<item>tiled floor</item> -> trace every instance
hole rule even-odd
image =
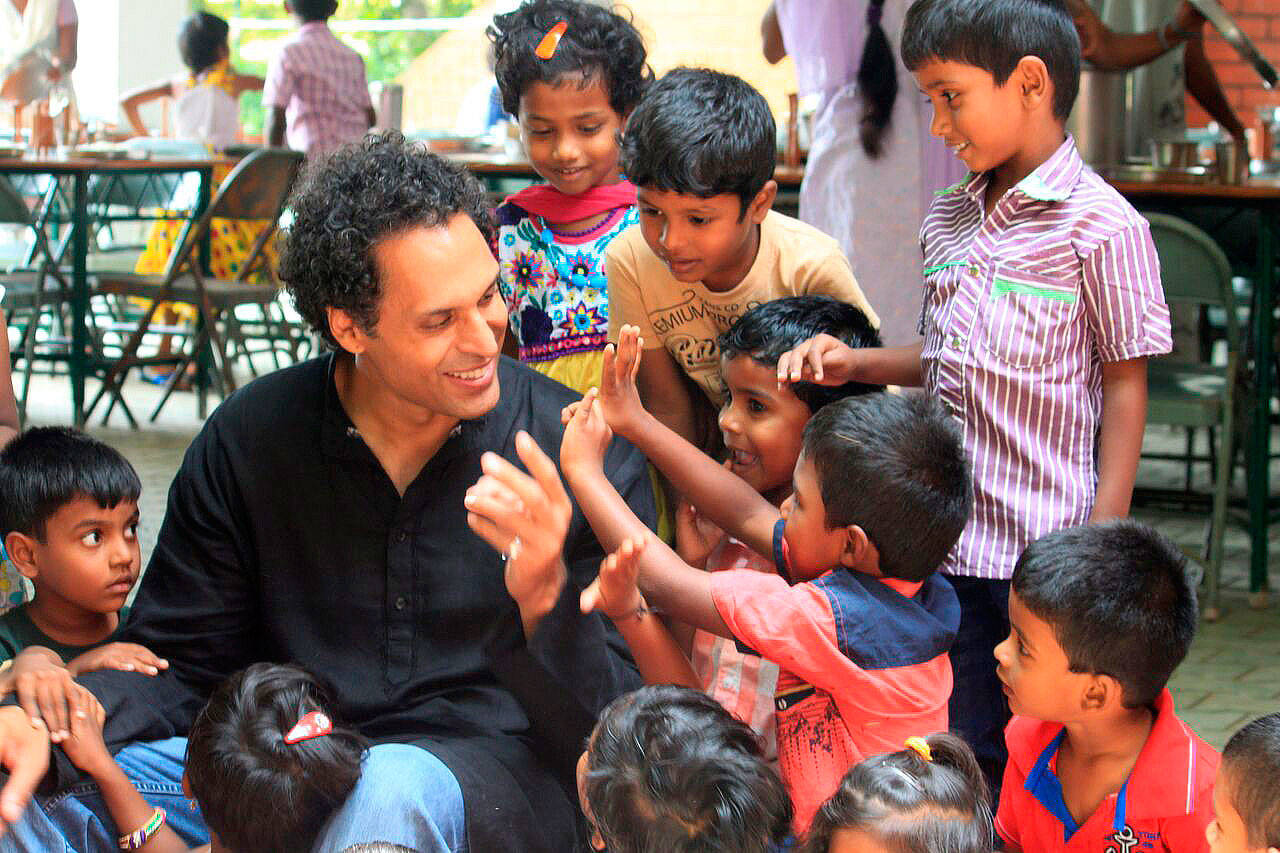
[[[1235,525],[1228,531],[1222,593],[1223,617],[1215,623],[1202,623],[1188,658],[1176,672],[1171,685],[1180,711],[1189,723],[1218,748],[1242,723],[1264,713],[1280,710],[1280,605],[1264,610],[1250,610],[1247,599],[1248,541],[1243,528]],[[194,394],[175,394],[156,424],[137,431],[129,430],[118,414],[108,428],[92,423],[91,432],[122,450],[140,472],[144,485],[142,504],[144,564],[149,555],[163,514],[168,486],[190,440],[199,429]],[[66,424],[71,416],[67,381],[37,376],[33,385],[30,421],[34,424]],[[1181,545],[1194,551],[1202,546],[1206,529],[1205,518],[1139,509],[1134,514],[1154,524]],[[1179,484],[1182,467],[1169,463],[1144,463],[1138,481],[1151,487]],[[136,415],[148,414],[159,393],[156,387],[133,381],[125,390]],[[1164,445],[1177,450],[1182,438],[1164,428],[1154,427],[1148,430],[1147,447]],[[1275,525],[1270,536],[1273,585],[1280,585],[1280,526]],[[1280,492],[1280,467],[1276,465],[1271,474],[1272,489]],[[1236,487],[1243,490],[1243,475],[1237,475]]]

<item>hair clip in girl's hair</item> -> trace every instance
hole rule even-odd
[[[284,740],[286,744],[295,744],[304,740],[327,735],[332,732],[332,723],[329,717],[320,711],[312,711],[303,716],[293,728],[285,735]]]
[[[912,750],[919,754],[926,762],[932,762],[932,755],[930,746],[925,739],[919,736],[911,736],[904,741],[904,747]]]
[[[554,55],[563,36],[567,30],[567,22],[562,20],[554,25],[544,36],[535,49],[535,55],[542,60],[550,60]]]

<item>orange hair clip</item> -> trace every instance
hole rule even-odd
[[[550,60],[554,55],[561,39],[567,30],[567,21],[560,21],[549,30],[541,40],[535,49],[535,55],[542,60]]]
[[[932,757],[931,748],[924,738],[917,736],[913,736],[906,739],[903,746],[916,752],[927,762],[932,762]]]

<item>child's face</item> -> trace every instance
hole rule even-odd
[[[932,104],[934,113],[931,129],[973,172],[989,171],[1014,159],[1026,134],[1023,127],[1024,111],[1015,73],[1002,85],[997,85],[991,73],[971,65],[949,60],[930,60],[913,72],[918,86]]]
[[[790,491],[792,476],[802,448],[802,431],[811,415],[808,406],[797,397],[789,386],[779,389],[775,368],[763,365],[747,355],[722,360],[721,370],[729,395],[720,412],[718,421],[729,456],[730,470],[747,482],[758,492],[772,499],[784,497]]]
[[[741,282],[753,265],[758,247],[758,226],[768,211],[775,189],[771,182],[743,213],[740,199],[736,194],[724,193],[707,198],[648,187],[637,189],[637,204],[642,234],[649,247],[668,267],[675,280],[684,283],[702,282],[711,290],[726,291]]]
[[[827,526],[826,513],[816,468],[802,452],[795,465],[792,494],[782,503],[781,513],[785,523],[784,535],[789,555],[791,580],[797,583],[812,580],[841,565],[848,540],[847,531],[841,527],[832,528]]]
[[[576,195],[597,186],[617,183],[620,177],[618,135],[624,120],[610,105],[607,91],[602,83],[594,80],[583,85],[580,77],[574,77],[552,84],[539,82],[531,84],[521,96],[518,119],[523,143],[531,164],[538,174],[563,194]]]
[[[1235,808],[1231,800],[1233,784],[1228,775],[1226,765],[1220,765],[1215,783],[1213,798],[1214,818],[1205,829],[1211,853],[1268,853],[1267,848],[1253,847],[1248,844],[1247,832],[1243,820]]]
[[[861,830],[849,828],[844,828],[834,831],[827,849],[829,853],[891,853],[874,835]]]
[[[124,501],[111,508],[101,509],[95,500],[85,496],[78,496],[57,510],[47,521],[44,542],[32,539],[34,574],[42,607],[61,606],[102,614],[119,612],[138,577],[140,569],[140,548],[137,535],[139,514],[136,502]]]
[[[1064,722],[1077,718],[1081,710],[1079,698],[1087,675],[1070,672],[1068,659],[1057,639],[1053,627],[1026,608],[1015,593],[1011,591],[1009,597],[1010,635],[993,651],[998,662],[997,674],[1004,686],[1012,713],[1049,721]]]

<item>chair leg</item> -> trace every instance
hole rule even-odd
[[[1231,481],[1231,465],[1225,461],[1231,459],[1233,430],[1233,413],[1230,398],[1224,404],[1224,413],[1222,427],[1218,432],[1221,437],[1221,444],[1217,450],[1216,456],[1219,461],[1215,471],[1215,483],[1206,564],[1206,598],[1204,615],[1205,621],[1216,621],[1221,615],[1219,593],[1224,544],[1228,495]]]
[[[1186,427],[1186,437],[1184,471],[1184,490],[1189,493],[1192,489],[1193,471],[1193,462],[1195,431],[1195,427]]]

